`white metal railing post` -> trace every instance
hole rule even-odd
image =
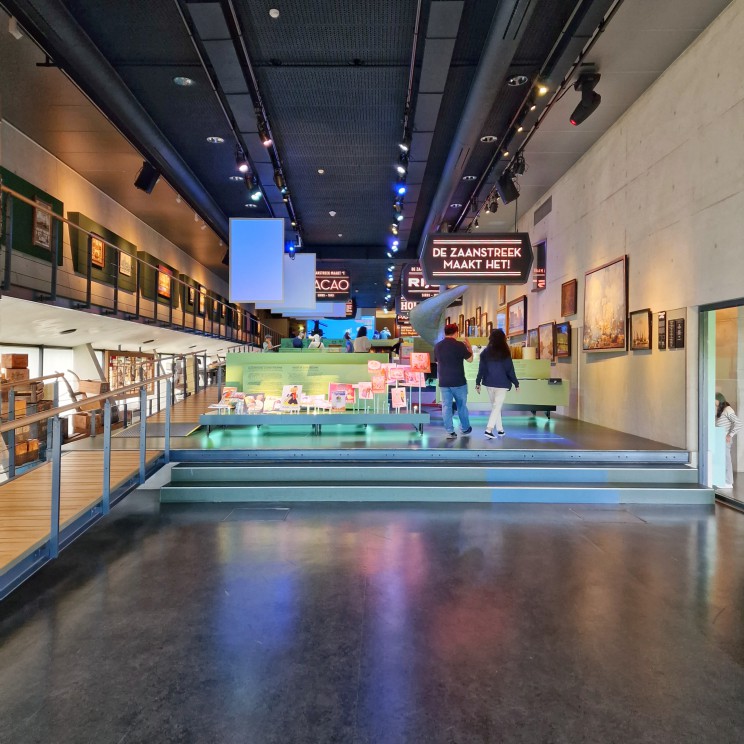
[[[171,413],[172,409],[170,405],[166,406],[165,419],[164,455],[164,459],[165,463],[170,462],[170,448],[171,426]],[[170,379],[166,381],[166,393],[168,397],[170,392],[170,387],[172,383]]]
[[[61,420],[59,415],[55,415],[52,419],[52,482],[51,505],[51,514],[49,548],[49,558],[57,558],[59,554],[59,531],[60,509],[61,475]]]
[[[105,516],[110,510],[111,469],[111,403],[109,398],[104,402],[103,413],[103,430],[104,436],[103,459],[103,482],[102,505],[102,512]]]
[[[140,425],[139,480],[140,484],[144,483],[146,478],[146,435],[147,421],[146,410],[147,394],[146,387],[144,384],[140,389]]]
[[[217,401],[221,400],[222,396],[223,379],[222,372],[222,367],[221,363],[218,363],[217,374],[217,382],[218,392]]]

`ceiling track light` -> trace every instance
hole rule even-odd
[[[275,168],[274,173],[274,182],[277,188],[284,194],[286,191],[286,183],[282,173],[279,168]]]
[[[524,155],[521,151],[518,152],[512,165],[511,169],[514,175],[520,176],[524,174],[527,168]]]
[[[582,97],[580,102],[574,110],[570,117],[570,122],[573,126],[577,126],[584,122],[598,107],[601,102],[601,96],[594,89],[600,80],[601,76],[592,65],[589,68],[581,72],[578,79],[574,85],[574,89],[581,92]]]
[[[410,132],[406,130],[402,139],[399,143],[399,148],[402,153],[407,153],[410,151],[411,143],[411,137]]]
[[[236,166],[238,170],[242,173],[247,173],[250,169],[250,165],[248,161],[242,148],[239,145],[236,149]]]
[[[405,176],[407,173],[408,160],[409,160],[407,153],[401,153],[398,160],[398,164],[396,168],[400,176]]]

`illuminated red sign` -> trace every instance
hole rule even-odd
[[[315,286],[317,300],[345,300],[350,298],[350,279],[348,271],[344,270],[316,270]]]

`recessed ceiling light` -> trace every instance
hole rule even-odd
[[[71,328],[73,329],[68,329],[60,332],[60,335],[65,335],[74,333],[78,330],[75,328]]]
[[[529,82],[529,78],[527,76],[520,74],[511,77],[507,79],[507,84],[512,87],[518,87],[526,84]]]
[[[177,85],[183,87],[189,87],[195,85],[195,81],[189,77],[181,76],[177,76],[173,78],[173,82]]]
[[[255,203],[246,203],[245,205],[246,207],[255,209],[259,206]]]
[[[452,208],[458,209],[462,207],[462,204],[460,203],[454,203],[450,204],[451,209]]]
[[[322,175],[326,172],[325,171],[323,168],[319,168],[317,172],[318,172],[318,174]]]
[[[343,237],[343,235],[344,234],[340,233],[338,235],[339,238]]]
[[[269,14],[271,18],[276,19],[280,18],[280,12],[277,8],[273,8],[269,10]]]
[[[231,175],[230,177],[229,175],[229,180],[235,182],[243,182],[244,180],[244,176],[238,175]]]
[[[501,152],[504,158],[509,157],[509,153],[510,154],[508,150],[505,150]]]
[[[331,210],[330,212],[329,210],[329,214],[331,217],[335,217],[337,213],[336,211]]]
[[[224,143],[225,139],[219,136],[208,136],[206,139],[208,143],[215,144],[220,144]]]
[[[540,84],[537,89],[538,94],[541,96],[546,95],[549,91],[549,87],[544,84]]]
[[[486,135],[482,137],[481,136],[480,141],[483,143],[492,143],[496,141],[497,137],[494,135]]]
[[[465,177],[464,175],[462,180],[467,181],[473,181],[477,179],[477,176],[473,175],[466,175]]]

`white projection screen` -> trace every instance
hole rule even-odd
[[[284,258],[283,285],[284,302],[255,302],[256,309],[269,309],[279,312],[286,308],[312,310],[316,307],[315,288],[316,254],[312,253],[296,253],[293,258],[285,253]]]
[[[284,219],[247,219],[231,218],[229,227],[230,231],[229,258],[229,292],[230,302],[244,303],[263,302],[284,302],[283,287]]]

